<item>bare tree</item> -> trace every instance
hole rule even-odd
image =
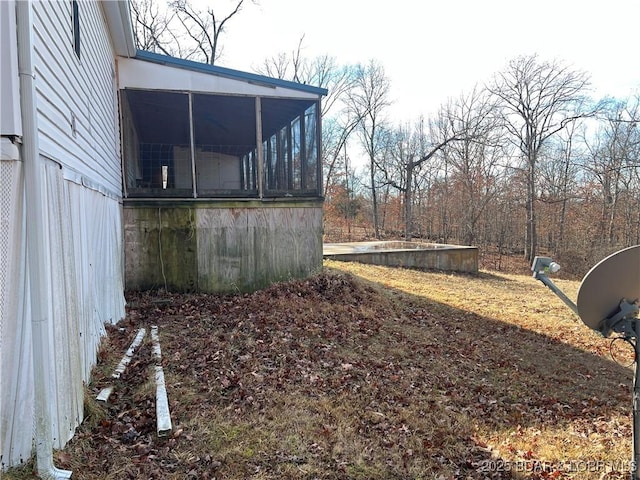
[[[417,175],[422,167],[436,159],[437,154],[442,153],[456,143],[462,142],[468,146],[480,141],[480,126],[472,122],[483,122],[483,119],[456,118],[457,113],[450,103],[441,109],[437,117],[427,122],[427,131],[425,131],[425,123],[422,118],[411,133],[410,128],[396,130],[394,149],[390,152],[395,162],[384,165],[379,164],[378,168],[384,172],[385,182],[401,192],[403,197],[405,228],[404,236],[407,240],[413,236],[413,217],[414,191],[416,187]],[[448,172],[446,163],[443,172],[444,176],[441,185],[444,189],[448,188],[447,179]],[[386,168],[391,166],[395,171]],[[446,217],[447,211],[442,214]]]
[[[322,152],[325,181],[324,186],[324,192],[328,191],[330,185],[335,182],[335,178],[340,166],[341,161],[347,176],[348,174],[348,167],[346,150],[348,141],[354,131],[360,123],[361,119],[348,113],[341,115],[323,122]]]
[[[315,81],[317,85],[326,88],[329,93],[322,103],[321,111],[323,119],[322,153],[323,163],[325,170],[325,193],[331,182],[342,152],[346,152],[347,144],[353,133],[361,122],[362,118],[349,108],[347,101],[350,92],[355,86],[355,69],[349,66],[337,66],[334,60],[327,57],[319,57],[312,61],[309,78],[311,82]],[[347,154],[343,153],[345,172],[349,177]]]
[[[130,5],[134,26],[134,34],[137,48],[187,59],[192,59],[214,65],[222,54],[221,35],[226,31],[227,23],[241,11],[246,0],[236,0],[227,16],[220,16],[210,7],[203,9],[198,8],[189,0],[152,0],[131,0]],[[256,5],[258,0],[249,0]]]
[[[175,14],[166,10],[166,5],[162,4],[155,0],[131,0],[130,5],[133,26],[134,40],[138,49],[159,53],[171,56],[178,54],[179,44],[175,35],[176,31],[174,26]]]
[[[505,154],[500,141],[502,130],[500,121],[496,116],[496,106],[493,98],[489,96],[485,90],[476,87],[467,95],[462,95],[454,102],[450,104],[447,116],[456,140],[446,145],[446,160],[450,168],[455,191],[456,203],[459,210],[458,216],[461,230],[460,237],[466,245],[473,245],[477,240],[477,225],[487,206],[496,196],[498,185],[496,178],[499,173],[498,162]]]
[[[272,77],[320,87],[328,90],[328,94],[323,100],[321,113],[323,117],[328,114],[341,115],[344,111],[344,104],[345,94],[355,86],[356,74],[356,68],[348,65],[342,66],[338,65],[335,57],[324,55],[313,58],[303,56],[304,34],[300,39],[296,48],[289,53],[281,52],[264,60],[255,70],[259,74]],[[334,108],[341,110],[333,113]]]
[[[235,15],[240,11],[244,0],[239,0],[234,9],[226,16],[221,19],[217,17],[213,9],[209,8],[202,10],[195,7],[187,0],[175,0],[170,3],[171,8],[176,12],[177,17],[182,25],[186,34],[193,42],[203,61],[213,66],[222,53],[222,49],[219,43],[219,38],[225,28],[225,24]]]
[[[262,75],[280,79],[288,79],[292,78],[291,69],[291,60],[288,54],[284,52],[281,52],[264,60],[262,64],[253,70]]]
[[[357,65],[356,70],[355,88],[348,92],[348,103],[354,117],[360,118],[359,131],[362,145],[368,157],[369,163],[370,186],[372,198],[372,218],[375,238],[380,238],[380,220],[378,214],[378,197],[376,176],[378,169],[378,158],[383,146],[382,140],[385,132],[385,112],[391,103],[389,98],[390,90],[390,79],[386,76],[383,66],[372,60],[366,65]]]
[[[585,168],[592,174],[600,188],[601,205],[600,234],[607,246],[616,246],[619,241],[616,234],[621,207],[627,204],[638,205],[638,192],[633,190],[640,166],[638,160],[640,153],[640,133],[637,128],[638,119],[640,110],[640,103],[629,100],[613,103],[606,119],[597,133],[593,142],[589,143],[590,159]]]
[[[304,35],[302,35],[295,50],[290,53],[281,52],[271,57],[264,59],[261,65],[255,69],[260,74],[276,78],[294,81],[296,82],[305,83],[301,78],[305,76],[304,65],[308,62],[302,55]],[[319,84],[313,83],[314,85],[319,86]]]
[[[558,62],[541,61],[536,55],[519,57],[511,61],[505,71],[496,74],[493,83],[488,88],[501,102],[505,125],[515,146],[519,149],[524,160],[527,173],[527,208],[525,246],[525,259],[530,262],[537,253],[536,210],[535,206],[537,195],[536,185],[538,157],[547,140],[576,119],[594,114],[594,110],[588,111],[582,110],[584,97],[589,84],[589,78],[586,73],[572,69]]]
[[[424,135],[422,118],[417,125],[406,124],[398,127],[391,132],[385,162],[378,165],[383,174],[384,184],[389,185],[398,191],[402,197],[404,232],[405,238],[410,239],[412,219],[411,213],[413,201],[412,193],[415,189],[416,177],[414,173],[416,169],[412,168],[416,159],[420,157],[422,141]]]

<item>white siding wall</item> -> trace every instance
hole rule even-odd
[[[227,190],[240,189],[241,185],[240,168],[240,161],[238,157],[214,152],[210,152],[198,151],[196,155],[196,165],[197,185],[198,189],[223,189]]]
[[[62,448],[83,418],[84,383],[88,383],[100,341],[105,332],[104,323],[115,323],[124,316],[122,256],[122,211],[118,202],[96,191],[65,179],[59,166],[51,161],[43,167],[43,192],[47,222],[46,238],[48,262],[43,270],[34,274],[46,276],[50,300],[48,315],[50,334],[47,380],[47,399],[51,414],[54,448]],[[18,161],[0,161],[0,206],[3,228],[0,235],[0,305],[1,309],[0,324],[0,430],[1,470],[27,461],[32,453],[34,394],[30,305],[24,224],[25,215],[23,198],[22,163]]]
[[[0,471],[26,461],[32,453],[34,426],[34,390],[29,275],[45,275],[50,295],[48,309],[50,352],[47,388],[55,448],[60,448],[70,439],[83,416],[84,383],[89,381],[91,368],[95,364],[98,345],[105,332],[104,324],[116,322],[124,317],[121,179],[114,54],[98,2],[86,0],[78,1],[81,25],[81,59],[73,51],[71,1],[32,1],[33,12],[38,138],[42,164],[42,189],[46,219],[45,241],[48,261],[41,271],[29,272],[26,247],[23,164],[4,138],[0,158],[0,308]],[[78,117],[75,137],[71,130],[71,113]]]
[[[2,469],[26,461],[31,453],[34,402],[33,389],[33,374],[31,358],[31,324],[28,320],[26,309],[27,290],[23,184],[22,164],[17,157],[12,160],[5,158],[0,159],[0,210],[2,226],[0,230],[0,405],[0,438]]]
[[[92,1],[79,1],[80,33],[81,58],[77,58],[73,48],[72,2],[68,0],[60,1],[33,1],[34,17],[34,40],[38,118],[40,149],[43,155],[80,174],[114,194],[121,195],[121,169],[119,151],[119,142],[114,53],[109,39],[100,4]],[[72,129],[72,117],[75,117],[76,131]]]
[[[20,119],[19,90],[19,81],[17,61],[17,51],[14,47],[16,43],[16,32],[15,1],[0,1],[0,72],[2,72],[2,79],[0,83],[0,135],[20,135],[22,131]]]

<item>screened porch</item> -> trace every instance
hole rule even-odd
[[[320,160],[321,129],[318,99],[265,97],[256,95],[241,95],[124,88],[120,90],[123,152],[123,191],[125,198],[168,198],[183,199],[206,198],[246,198],[321,197],[321,164]]]

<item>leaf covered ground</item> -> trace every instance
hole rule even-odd
[[[165,292],[127,293],[127,319],[108,329],[87,395],[85,420],[68,446],[55,454],[56,466],[73,470],[74,479],[456,479],[620,479],[629,477],[631,450],[631,401],[632,369],[610,360],[610,339],[603,339],[583,326],[559,300],[530,277],[482,272],[477,276],[415,271],[326,261],[323,272],[308,279],[279,284],[249,295],[169,294]],[[140,327],[158,326],[173,429],[169,437],[157,437],[152,347],[148,336],[119,380],[107,405],[93,400],[101,388],[112,382],[110,376]],[[577,282],[564,281],[559,284],[574,299]],[[630,353],[621,347],[617,358],[624,360]]]

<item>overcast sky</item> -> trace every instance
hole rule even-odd
[[[293,52],[304,34],[303,56],[314,57],[326,54],[335,57],[339,63],[366,63],[373,58],[382,65],[391,81],[393,105],[390,118],[398,122],[411,121],[433,112],[450,97],[455,97],[490,78],[493,73],[503,69],[509,60],[519,55],[537,53],[543,59],[556,59],[590,74],[596,95],[626,96],[640,87],[640,0],[613,0],[588,2],[575,0],[538,0],[534,1],[504,0],[379,0],[259,0],[259,5],[247,4],[243,11],[229,21],[226,35],[222,39],[224,51],[218,65],[248,71],[280,52]],[[217,1],[215,10],[224,8],[225,1]]]

